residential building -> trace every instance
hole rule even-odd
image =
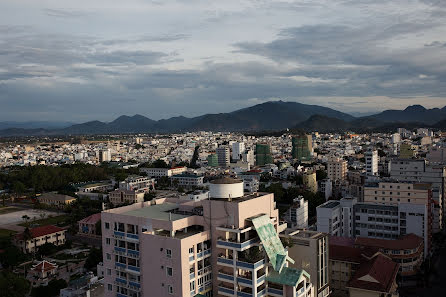
[[[110,149],[102,149],[98,151],[98,160],[100,163],[105,162],[110,162],[111,160],[111,153]]]
[[[318,184],[316,178],[316,172],[306,172],[304,173],[303,174],[303,185],[305,190],[315,194],[318,190]]]
[[[310,135],[297,135],[292,137],[292,158],[301,161],[306,161],[311,160],[312,156],[312,136]]]
[[[286,228],[286,224],[279,224],[278,211],[275,207],[273,194],[265,193],[243,194],[243,181],[226,178],[218,180],[212,181],[210,185],[210,200],[192,201],[173,198],[163,198],[104,211],[102,215],[104,266],[105,274],[104,278],[105,296],[155,296],[159,297],[178,296],[184,297],[197,296],[263,296],[267,294],[272,296],[297,297],[312,296],[313,288],[309,274],[305,270],[288,267],[292,261],[277,235]]]
[[[137,190],[141,191],[148,192],[155,189],[155,179],[146,177],[146,176],[131,175],[119,183],[119,189],[132,191],[133,190]]]
[[[23,253],[33,253],[37,251],[40,246],[46,243],[50,243],[59,246],[65,244],[65,236],[66,230],[62,228],[51,225],[46,225],[48,226],[43,226],[27,229],[23,232],[16,235],[13,240],[13,244],[19,248]]]
[[[100,230],[96,230],[97,224],[100,222],[101,216],[100,212],[87,217],[79,221],[78,222],[78,234],[81,235],[88,236],[92,236],[94,237],[98,236]]]
[[[169,177],[173,175],[181,174],[187,171],[187,167],[179,166],[181,167],[169,168],[140,168],[140,171],[145,173],[149,177],[159,178],[164,177]]]
[[[171,176],[172,185],[173,184],[174,184],[181,187],[188,187],[186,188],[194,187],[198,187],[203,186],[203,183],[204,177],[199,175],[183,173],[184,174],[175,175]]]
[[[117,189],[109,193],[109,201],[114,205],[131,204],[144,201],[144,198],[145,192],[141,190],[133,190]]]
[[[76,200],[76,198],[71,196],[54,193],[45,193],[37,197],[37,201],[41,204],[42,204],[54,207],[62,208],[70,204]]]
[[[352,217],[353,207],[357,202],[357,198],[344,198],[339,201],[330,200],[321,205],[316,208],[317,214],[317,231],[327,233],[333,236],[352,237],[354,233],[353,232]]]
[[[285,238],[289,241],[290,245],[288,249],[289,255],[295,262],[294,264],[290,264],[290,267],[307,271],[311,275],[311,280],[314,290],[314,297],[327,297],[330,293],[329,255],[329,238],[328,234],[314,231],[304,230],[296,230],[280,237]]]
[[[293,203],[291,207],[285,212],[284,218],[290,228],[295,229],[303,229],[308,228],[308,202],[301,195],[297,198],[293,199]]]
[[[221,167],[228,167],[230,163],[230,151],[228,147],[226,146],[221,146],[216,149],[216,151],[218,159],[218,166]]]
[[[254,166],[255,164],[255,159],[253,150],[249,149],[250,150],[245,150],[245,151],[242,155],[242,160],[247,163],[251,166]]]
[[[243,142],[236,142],[232,144],[232,159],[235,161],[241,160],[242,159],[242,155],[245,151],[245,146]]]
[[[332,192],[333,194],[332,187],[332,183],[331,179],[327,178],[326,179],[320,180],[318,183],[318,191],[322,193],[327,201],[332,197]]]
[[[348,170],[347,167],[347,161],[341,158],[330,158],[327,162],[327,177],[329,178],[333,181],[342,181],[346,179]]]
[[[365,155],[366,171],[367,175],[377,176],[378,174],[378,160],[379,162],[378,154],[377,150],[370,150],[365,153]]]

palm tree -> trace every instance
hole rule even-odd
[[[25,222],[26,227],[28,227],[28,223],[31,218],[27,215],[23,215],[22,218]]]

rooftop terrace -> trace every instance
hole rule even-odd
[[[161,204],[153,205],[122,213],[124,215],[139,217],[152,219],[169,221],[173,221],[185,218],[190,216],[190,214],[186,214],[174,213],[180,207],[174,203],[165,202]]]

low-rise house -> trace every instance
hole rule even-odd
[[[70,204],[76,200],[76,198],[71,196],[54,193],[45,193],[37,197],[37,201],[41,204],[42,204],[54,207],[62,208]]]
[[[44,226],[28,229],[21,233],[17,234],[13,240],[14,245],[18,247],[23,253],[33,253],[37,251],[40,246],[46,243],[50,243],[57,246],[65,244],[65,236],[66,230],[62,228],[52,225],[48,225]]]
[[[78,221],[78,225],[79,229],[78,233],[81,235],[92,236],[98,236],[98,230],[96,229],[96,225],[101,219],[101,214],[97,213]]]
[[[183,173],[184,174],[175,175],[171,177],[172,184],[175,184],[182,187],[196,187],[203,186],[203,182],[204,178],[205,177],[193,174],[189,174]]]
[[[109,193],[109,201],[114,205],[131,204],[144,201],[144,197],[145,193],[143,190],[133,190],[117,189]]]

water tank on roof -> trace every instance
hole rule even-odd
[[[217,198],[230,199],[242,197],[244,194],[243,180],[240,180],[226,177],[221,179],[215,180],[210,182],[210,198]]]

